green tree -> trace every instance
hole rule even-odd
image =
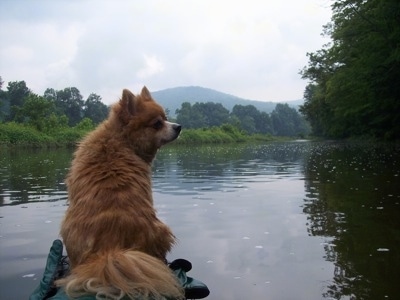
[[[228,120],[228,124],[232,125],[233,126],[240,129],[241,127],[241,122],[239,118],[235,115],[231,115],[233,114],[231,113]]]
[[[236,117],[238,121],[239,119],[240,124],[240,128],[241,128],[247,132],[247,133],[252,134],[257,132],[256,122],[259,118],[260,117],[260,113],[255,106],[251,105],[235,105],[232,110],[231,115]]]
[[[272,134],[273,132],[272,125],[272,121],[270,115],[265,112],[261,112],[259,116],[257,117],[255,121],[257,123],[255,124],[258,133],[267,134]]]
[[[207,119],[200,109],[199,105],[195,105],[199,103],[195,103],[192,107],[190,113],[190,127],[188,128],[202,128],[207,127]]]
[[[8,98],[10,107],[10,113],[7,120],[22,121],[24,120],[16,120],[15,118],[16,114],[20,109],[23,105],[26,98],[31,92],[29,88],[26,85],[25,81],[16,81],[12,82],[9,82],[8,84],[6,97]]]
[[[313,126],[313,132],[330,137],[341,137],[371,135],[380,138],[400,138],[400,87],[398,83],[400,76],[400,53],[399,49],[400,37],[400,2],[396,0],[337,0],[332,6],[333,14],[331,23],[324,27],[324,34],[331,37],[332,41],[321,50],[308,54],[309,64],[302,72],[303,78],[309,79],[311,84],[310,91],[306,91],[308,97],[301,110]]]
[[[22,107],[18,110],[17,115],[21,115],[18,118],[26,120],[24,121],[33,126],[40,131],[41,131],[46,127],[46,123],[47,119],[53,111],[54,109],[53,103],[43,97],[36,95],[31,93],[30,95],[26,97],[25,101]]]
[[[253,118],[254,119],[258,117],[260,113],[256,107],[252,105],[235,105],[232,110],[232,115],[234,115],[240,118],[244,118],[245,116],[249,116]]]
[[[52,88],[47,88],[42,96],[48,100],[54,102],[52,103],[56,103],[58,95],[57,97],[57,91]]]
[[[278,103],[273,111],[272,110],[271,117],[273,126],[275,134],[279,136],[303,136],[308,134],[308,130],[306,122],[296,110],[296,109],[292,108],[287,104]]]
[[[86,101],[85,101],[83,114],[85,118],[88,118],[92,120],[94,124],[97,124],[105,120],[108,114],[108,108],[105,104],[101,102],[101,97],[98,95],[93,93],[91,94],[90,94]]]
[[[272,129],[272,125],[270,116],[265,112],[260,112],[255,106],[251,105],[235,105],[232,110],[231,115],[231,120],[237,120],[234,122],[239,122],[239,127],[246,131],[246,132],[251,134],[256,133],[266,134],[267,133],[272,134],[273,130]]]
[[[192,126],[194,126],[192,118],[192,107],[191,103],[187,102],[183,102],[180,109],[176,109],[176,116],[177,122],[183,126],[185,128],[195,128]]]
[[[45,127],[45,131],[50,132],[56,131],[57,130],[61,128],[65,128],[68,127],[68,117],[65,115],[56,115],[54,112],[50,114],[48,118],[46,118]]]
[[[91,118],[87,118],[86,117],[82,119],[75,127],[80,130],[88,131],[94,129],[95,125]]]
[[[192,112],[194,113],[194,116],[197,116],[199,123],[197,127],[208,127],[219,126],[227,122],[229,117],[229,112],[221,103],[207,102],[205,103],[195,103],[192,108]]]
[[[57,109],[59,113],[64,114],[68,117],[70,126],[73,126],[80,122],[83,116],[84,107],[84,103],[83,98],[78,89],[74,87],[70,87],[64,89],[57,92],[57,97],[55,100],[55,104]]]
[[[257,132],[254,118],[249,115],[245,115],[241,120],[240,118],[240,128],[246,132],[250,134],[253,134]]]
[[[283,136],[293,136],[295,131],[295,127],[291,108],[286,104],[277,104],[275,108],[271,113],[271,117],[274,130],[276,135]]]
[[[324,91],[324,87],[320,83],[319,85],[310,83],[306,86],[304,94],[304,103],[299,109],[309,123],[311,127],[313,135],[318,136],[329,136],[329,129],[330,119],[332,115],[331,110],[330,104],[326,100]]]
[[[6,107],[6,102],[8,103],[7,99],[6,98],[6,92],[2,90],[3,85],[4,81],[3,82],[1,75],[0,77],[0,121],[3,121],[6,114],[7,113],[8,115],[8,110]]]

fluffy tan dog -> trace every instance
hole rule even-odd
[[[182,126],[167,121],[163,108],[153,100],[145,86],[139,95],[135,96],[128,90],[123,90],[122,99],[112,107],[109,117],[83,140],[75,153],[71,168],[66,181],[68,192],[69,205],[61,227],[61,235],[66,246],[71,265],[71,274],[56,283],[64,288],[69,296],[76,297],[85,294],[96,294],[97,298],[120,299],[125,296],[132,298],[139,296],[159,298],[163,295],[179,299],[183,298],[183,292],[177,281],[165,262],[165,257],[175,242],[175,238],[169,227],[158,219],[153,204],[151,185],[151,163],[160,147],[178,137]]]

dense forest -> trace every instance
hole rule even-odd
[[[108,108],[105,104],[101,102],[101,96],[92,93],[85,101],[77,88],[73,87],[63,89],[58,91],[51,88],[46,89],[42,96],[37,95],[29,89],[24,81],[9,82],[5,92],[2,88],[3,83],[0,76],[0,120],[3,122],[13,122],[31,125],[40,131],[66,126],[75,126],[82,121],[97,124],[104,120],[108,113]]]
[[[47,89],[42,96],[33,93],[26,85],[25,81],[10,82],[4,91],[2,87],[3,83],[0,76],[0,120],[4,123],[15,123],[30,126],[41,132],[54,132],[57,128],[74,127],[81,129],[91,129],[106,118],[109,108],[101,100],[101,96],[92,93],[85,101],[76,87],[69,87],[61,90]],[[211,128],[223,126],[224,130],[232,131],[232,128],[246,134],[264,134],[282,136],[306,136],[309,132],[309,125],[296,109],[290,107],[286,104],[277,104],[271,115],[260,111],[252,105],[235,105],[231,113],[219,103],[209,102],[191,104],[185,101],[176,112],[176,121],[187,129]]]
[[[310,132],[308,124],[296,109],[292,108],[287,104],[278,103],[275,108],[270,114],[259,111],[254,105],[235,105],[231,112],[219,103],[210,102],[204,103],[195,102],[192,106],[188,101],[181,104],[181,108],[176,110],[176,121],[181,124],[185,128],[203,128],[207,127],[220,126],[224,124],[229,124],[249,134],[266,134],[278,136],[289,136],[293,137],[304,136]]]
[[[305,103],[300,109],[310,123],[314,135],[331,138],[364,137],[371,137],[379,139],[400,139],[400,0],[336,0],[332,6],[332,17],[331,22],[324,26],[323,34],[332,40],[320,50],[307,54],[309,59],[308,65],[301,72],[302,78],[310,80],[304,92]]]

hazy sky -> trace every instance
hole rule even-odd
[[[5,83],[4,90],[9,81],[25,80],[28,86],[34,93],[42,94],[46,88],[62,89],[66,87],[77,87],[85,99],[92,92],[100,95],[106,104],[118,99],[124,87],[138,93],[144,84],[152,91],[173,87],[194,85],[210,88],[247,99],[269,101],[297,100],[302,98],[306,83],[298,73],[309,62],[305,53],[317,51],[330,40],[321,36],[322,26],[331,20],[330,0],[168,0],[0,0],[0,75]]]

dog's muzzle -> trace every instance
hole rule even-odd
[[[176,132],[177,136],[181,131],[182,126],[179,124],[174,124],[173,126],[173,130]]]

